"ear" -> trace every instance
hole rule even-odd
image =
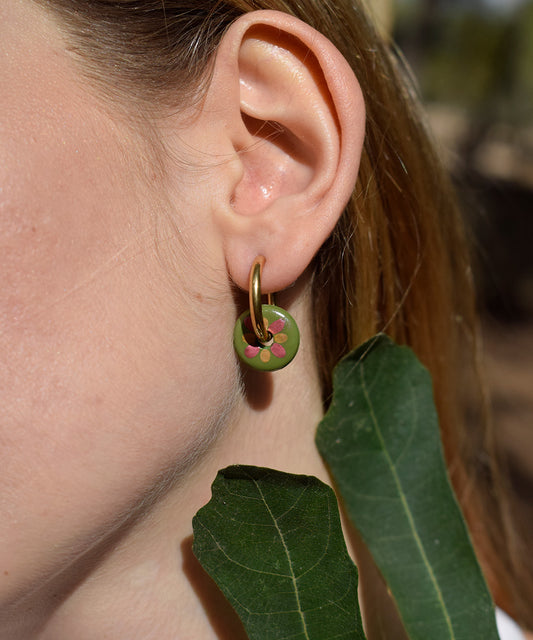
[[[250,265],[258,254],[267,257],[262,279],[263,292],[278,291],[288,286],[299,277],[334,227],[352,193],[357,175],[365,130],[365,111],[361,90],[351,68],[331,42],[308,25],[287,14],[273,11],[257,11],[243,15],[227,31],[219,48],[203,111],[218,121],[217,133],[226,137],[230,170],[223,174],[224,190],[211,205],[221,235],[226,261],[232,279],[240,288],[247,289]]]

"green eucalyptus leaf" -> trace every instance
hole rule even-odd
[[[336,498],[332,489],[314,477],[293,475],[267,469],[245,466],[234,466],[220,471],[212,487],[212,499],[196,515],[193,521],[194,535],[193,551],[205,570],[210,574],[238,614],[251,640],[325,640],[329,639],[348,640],[364,639],[357,597],[357,569],[348,555],[342,534]]]
[[[334,373],[334,394],[332,404],[317,433],[317,446],[330,467],[351,519],[369,548],[393,595],[408,634],[411,640],[497,640],[498,636],[492,602],[472,548],[468,532],[449,482],[442,451],[430,376],[408,348],[398,346],[380,334],[341,361]]]

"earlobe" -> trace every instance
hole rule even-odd
[[[226,99],[226,127],[240,171],[227,202],[214,203],[215,218],[222,235],[226,260],[231,277],[239,287],[246,289],[250,266],[257,255],[265,255],[267,260],[263,276],[264,292],[280,290],[294,282],[305,269],[334,227],[348,200],[355,184],[364,134],[364,104],[358,83],[351,69],[341,55],[329,41],[306,24],[286,14],[269,11],[247,13],[228,30],[218,52],[208,98],[215,105],[218,91],[234,96],[231,102]],[[218,105],[224,102],[220,94]]]

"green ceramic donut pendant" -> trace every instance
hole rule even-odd
[[[288,312],[281,308],[273,305],[262,305],[263,320],[270,339],[264,344],[259,341],[253,330],[249,311],[245,311],[237,320],[234,331],[234,347],[241,360],[253,368],[262,371],[272,371],[280,369],[290,363],[295,356],[299,348],[300,336],[296,322]]]

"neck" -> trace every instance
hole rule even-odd
[[[192,555],[192,519],[197,510],[210,499],[210,486],[219,468],[234,464],[248,464],[313,475],[327,481],[327,472],[314,444],[314,434],[322,413],[322,403],[312,351],[312,337],[310,329],[302,326],[302,348],[296,360],[284,370],[270,374],[245,372],[245,391],[235,407],[225,429],[208,453],[184,479],[169,491],[132,527],[126,527],[114,540],[111,549],[82,579],[47,620],[42,631],[18,636],[25,639],[54,640],[106,638],[113,640],[157,639],[236,640],[245,637],[235,616]]]

